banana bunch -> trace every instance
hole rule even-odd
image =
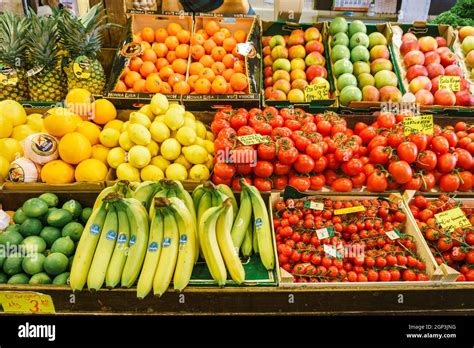
[[[100,207],[105,197],[112,193],[117,193],[124,197],[128,198],[132,197],[133,191],[131,188],[131,184],[127,181],[118,181],[112,186],[108,187],[101,191],[97,198],[96,199],[93,208],[94,211]]]

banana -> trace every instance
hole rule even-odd
[[[212,207],[216,207],[221,206],[223,202],[227,197],[221,192],[216,190],[212,190],[211,192],[212,202]]]
[[[122,273],[121,282],[122,287],[130,287],[134,284],[138,277],[141,269],[146,252],[148,242],[149,226],[148,216],[145,208],[136,199],[130,198],[118,202],[124,206],[130,225],[131,235],[129,245],[129,253]]]
[[[177,181],[175,181],[176,185],[176,196],[184,202],[190,213],[193,220],[194,225],[196,225],[196,209],[195,211],[193,200],[191,196],[184,188],[181,182]]]
[[[168,189],[166,197],[168,198],[177,197],[176,190],[173,188],[169,188],[171,189]]]
[[[168,193],[168,189],[163,187],[157,191],[153,197],[151,202],[150,205],[148,213],[150,217],[156,216],[155,215],[155,204],[151,204],[157,199],[155,198],[167,198]]]
[[[149,210],[151,201],[156,192],[161,188],[161,187],[160,183],[151,181],[146,181],[139,184],[133,193],[133,198],[137,199],[147,210]]]
[[[217,219],[224,209],[224,206],[214,207],[208,209],[202,216],[199,225],[199,236],[200,242],[206,263],[213,278],[217,282],[219,286],[224,286],[226,282],[227,276],[226,267],[219,248],[216,235],[216,229]]]
[[[247,190],[242,190],[240,194],[240,207],[238,213],[236,217],[233,225],[231,234],[233,242],[236,248],[240,248],[247,232],[248,225],[251,223],[252,205],[251,199],[248,194]]]
[[[155,211],[155,215],[152,219],[150,230],[150,236],[148,244],[148,248],[142,270],[138,281],[137,290],[137,297],[141,299],[145,298],[151,290],[153,286],[153,282],[162,250],[161,246],[164,232],[164,225],[163,216],[159,207]]]
[[[98,291],[102,286],[105,279],[108,266],[113,253],[117,236],[118,222],[116,209],[113,203],[109,203],[108,213],[100,235],[98,244],[96,248],[87,279],[88,289]]]
[[[169,198],[170,207],[173,212],[178,227],[179,235],[179,248],[177,261],[173,280],[174,288],[175,290],[182,291],[188,284],[192,273],[195,260],[195,256],[199,251],[198,246],[196,243],[196,226],[192,214],[188,209],[185,203],[180,198]]]
[[[129,250],[128,244],[130,237],[130,226],[126,212],[117,204],[118,230],[118,235],[117,240],[112,257],[109,264],[106,275],[106,286],[109,288],[115,288],[120,282],[122,273],[127,257]]]
[[[196,226],[199,226],[201,219],[202,215],[210,208],[212,207],[212,195],[211,191],[206,191],[203,195],[200,201],[197,213],[197,222]],[[198,231],[197,238],[197,243],[199,247],[201,259],[202,258],[204,257],[202,251],[199,232]],[[199,255],[196,255],[196,261],[195,259],[196,262],[199,256]]]
[[[107,213],[107,202],[102,202],[98,210],[94,210],[85,227],[77,247],[70,274],[70,284],[73,291],[78,290],[82,290],[86,282],[90,266],[92,261],[102,228],[104,224]]]
[[[275,260],[273,245],[273,238],[271,230],[267,208],[259,192],[256,187],[246,184],[246,187],[251,198],[254,220],[254,232],[257,236],[258,244],[258,251],[263,264],[267,270],[273,270],[275,262]]]
[[[203,184],[199,184],[194,190],[192,194],[193,203],[195,208],[196,213],[197,211],[199,206],[199,202],[206,191]]]
[[[217,186],[217,190],[221,192],[229,198],[233,199],[232,200],[233,212],[234,221],[236,217],[238,212],[238,205],[234,194],[230,187],[224,184],[220,184],[218,185]]]
[[[245,272],[242,264],[239,258],[238,249],[234,245],[231,236],[231,228],[233,220],[233,206],[232,199],[230,198],[223,202],[224,209],[218,218],[216,226],[216,235],[219,248],[221,252],[227,268],[233,280],[238,284],[240,284],[245,281]]]
[[[164,221],[164,234],[162,244],[162,252],[153,281],[153,290],[155,295],[161,296],[168,288],[175,270],[178,255],[179,239],[178,227],[172,212],[168,209],[163,209]]]
[[[243,242],[241,246],[241,250],[242,254],[245,258],[247,258],[252,254],[253,240],[253,228],[252,224],[249,224]]]
[[[253,250],[255,254],[259,254],[258,236],[257,235],[255,231],[255,224],[253,223],[248,224],[251,226],[252,234],[252,242]],[[254,221],[253,216],[251,220],[252,222]]]
[[[123,196],[125,196],[130,190],[128,186],[128,181],[118,181],[112,186],[108,187],[101,191],[95,201],[93,208],[93,210],[95,210],[99,208],[102,202],[107,195],[111,193],[119,193]]]

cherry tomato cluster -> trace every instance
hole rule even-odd
[[[213,182],[229,184],[236,190],[240,190],[239,179],[243,177],[262,191],[281,190],[288,184],[301,191],[321,189],[328,184],[333,191],[346,192],[365,186],[369,192],[382,192],[388,190],[414,190],[429,191],[438,185],[442,192],[472,191],[474,163],[474,127],[463,122],[456,123],[455,127],[448,126],[443,129],[435,124],[433,135],[418,133],[405,136],[402,121],[405,116],[413,116],[409,111],[396,115],[389,112],[378,112],[375,122],[370,125],[358,121],[353,130],[348,127],[346,120],[331,112],[313,115],[298,109],[268,107],[262,110],[254,108],[250,110],[225,108],[216,113],[211,128],[216,137],[215,144],[216,153]],[[262,134],[262,143],[247,146],[241,143],[238,137],[252,134]],[[218,156],[227,152],[230,156]]]
[[[474,281],[474,227],[459,228],[451,231],[447,231],[440,226],[436,221],[434,215],[440,212],[460,207],[466,215],[471,224],[474,225],[474,209],[463,207],[462,202],[454,200],[454,199],[444,194],[433,200],[429,200],[420,195],[415,196],[409,206],[417,222],[418,226],[422,232],[437,262],[440,264],[444,263],[460,272],[457,281]]]
[[[430,279],[425,272],[426,264],[416,256],[416,246],[411,236],[401,232],[406,216],[400,209],[397,203],[380,198],[345,201],[322,198],[315,200],[324,204],[324,210],[313,209],[307,204],[308,200],[304,199],[282,199],[275,204],[273,224],[275,229],[279,266],[294,276],[294,282],[365,282],[388,281],[426,281]],[[335,215],[335,209],[364,206],[366,211]],[[399,238],[390,238],[385,232],[396,231]],[[327,249],[329,245],[340,254],[335,254]],[[325,229],[332,232],[326,235],[318,233]]]

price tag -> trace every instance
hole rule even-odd
[[[450,90],[454,92],[460,91],[460,76],[440,76],[439,83],[439,89],[446,89]]]
[[[315,84],[306,86],[304,90],[305,101],[310,102],[316,100],[325,100],[329,99],[329,83],[325,82]]]
[[[470,227],[471,225],[470,221],[466,217],[463,211],[459,208],[455,208],[450,210],[448,210],[434,215],[436,220],[443,228],[447,230],[459,228]]]
[[[252,52],[255,52],[255,50],[252,44],[248,42],[244,43],[238,43],[236,47],[237,53],[243,56],[250,56]]]
[[[5,312],[12,313],[29,313],[48,314],[46,313],[54,314],[55,310],[53,302],[51,296],[35,292],[24,292],[4,291],[0,293],[0,301]]]
[[[5,67],[4,66],[0,64],[0,86],[16,86],[19,81],[18,76],[16,69]]]
[[[89,58],[85,56],[80,56],[75,59],[75,60],[73,64],[73,71],[75,75],[78,79],[89,79],[91,75],[91,62]]]
[[[253,145],[262,143],[267,142],[267,138],[259,134],[250,134],[252,135],[238,136],[237,139],[244,145]]]
[[[44,68],[44,66],[42,65],[38,66],[37,66],[27,71],[26,75],[27,77],[31,77],[41,72]]]
[[[385,233],[391,240],[395,240],[400,238],[400,237],[397,232],[392,230],[393,231],[385,231]]]
[[[320,229],[316,230],[316,233],[319,240],[326,239],[331,237],[335,235],[334,234],[332,228],[323,228],[325,229]]]
[[[433,115],[421,115],[419,116],[413,116],[405,117],[403,120],[404,135],[407,136],[411,134],[421,133],[429,135],[433,135]]]
[[[124,45],[121,50],[121,53],[124,57],[128,58],[132,58],[138,56],[142,54],[144,50],[142,45],[139,43],[131,42]]]
[[[307,201],[305,202],[304,203],[304,207],[307,208],[314,210],[316,210],[320,211],[324,210],[324,203],[319,202]]]
[[[339,209],[334,210],[334,215],[341,215],[346,214],[359,212],[366,211],[366,208],[363,206],[356,206],[352,207]]]

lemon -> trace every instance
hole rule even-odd
[[[167,98],[165,95],[158,93],[159,94],[155,94],[151,100],[150,105],[151,110],[155,115],[159,115],[163,114],[167,111],[169,107],[169,103]]]
[[[192,128],[195,132],[196,130],[196,123],[193,119],[185,117],[184,120],[184,125],[182,126],[186,126]]]
[[[182,152],[187,160],[191,163],[194,164],[202,164],[206,162],[208,158],[208,153],[204,147],[197,145],[193,145],[189,146],[183,147]]]
[[[196,121],[196,132],[197,136],[203,139],[207,138],[206,137],[207,131],[205,125],[200,121]]]
[[[165,115],[158,115],[160,116],[156,116],[154,120],[154,122],[158,122],[159,121],[164,123],[164,121]]]
[[[178,163],[172,163],[166,170],[166,178],[170,180],[178,180],[183,181],[181,180],[186,180],[188,176],[188,172],[184,166]]]
[[[26,112],[21,104],[15,101],[11,100],[4,100],[0,102],[0,115],[3,115],[9,118],[13,126],[17,126],[20,125],[25,124],[27,120],[27,116]]]
[[[151,125],[150,128],[150,132],[153,140],[157,142],[161,143],[170,137],[170,130],[167,125],[163,122],[155,120]]]
[[[4,157],[10,162],[14,161],[17,157],[21,157],[23,154],[23,149],[21,145],[17,140],[9,138],[4,138],[6,139],[0,139],[0,154]]]
[[[107,128],[109,129],[104,129],[100,134],[99,139],[102,145],[103,145],[110,148],[118,147],[119,143],[120,132],[113,128]]]
[[[190,113],[192,112],[186,111],[185,110],[184,117],[189,119],[194,120],[196,119],[194,115],[195,114]]]
[[[123,123],[122,126],[121,132],[126,132],[128,131],[128,127],[130,123],[131,122],[127,121]]]
[[[40,132],[43,126],[43,119],[41,114],[35,113],[36,114],[31,114],[27,116],[27,123],[31,128],[37,132]]]
[[[189,176],[191,180],[203,181],[208,180],[210,176],[210,172],[208,168],[205,165],[201,164],[197,164],[192,167],[189,172]]]
[[[144,106],[140,108],[139,112],[144,114],[149,118],[150,122],[153,122],[155,115],[153,113],[150,105],[144,105]]]
[[[119,131],[120,133],[122,130],[122,129],[124,122],[120,120],[116,119],[113,120],[108,122],[104,127],[104,129],[113,128]]]
[[[146,147],[139,145],[134,145],[130,150],[128,154],[128,162],[133,166],[140,169],[143,168],[149,164],[151,160],[151,157],[150,152],[147,147]]]
[[[11,135],[13,131],[13,124],[11,120],[6,116],[2,115],[0,115],[0,138],[9,138]]]
[[[181,146],[179,142],[175,139],[173,138],[169,138],[164,141],[161,146],[160,152],[163,157],[168,160],[172,161],[178,158],[181,153]]]
[[[76,181],[81,182],[95,182],[104,181],[107,176],[107,169],[106,165],[102,162],[98,160],[94,159],[88,159],[83,161],[76,167],[75,172],[75,177]]]
[[[183,165],[187,170],[191,169],[192,165],[184,156],[182,153],[174,162],[174,163],[178,163]]]
[[[20,125],[13,128],[13,131],[10,137],[18,141],[21,141],[30,135],[36,133],[31,127],[26,124],[22,125]]]
[[[191,145],[195,142],[196,138],[197,138],[196,133],[191,127],[184,126],[177,130],[176,138],[182,145],[187,146]]]
[[[215,150],[214,146],[214,142],[209,140],[204,140],[204,147],[209,154],[214,154]]]
[[[205,147],[205,140],[201,139],[203,138],[197,137],[195,140],[194,145],[198,145],[204,147]]]
[[[157,166],[159,168],[163,171],[164,171],[168,168],[167,167],[172,163],[163,157],[164,156],[159,155],[154,157],[153,157],[151,161],[151,165]]]
[[[140,174],[142,181],[158,181],[162,179],[164,179],[164,174],[163,170],[156,166],[152,165],[148,165],[141,170]]]
[[[209,170],[213,170],[212,169],[214,165],[214,157],[212,155],[208,154],[208,158],[205,164],[205,165]]]
[[[5,157],[1,156],[0,157],[0,178],[3,179],[7,176],[10,164],[10,163]]]
[[[131,141],[138,145],[146,146],[150,143],[151,139],[151,135],[148,129],[142,125],[140,124],[129,124],[128,129],[128,134]]]
[[[172,130],[176,130],[184,125],[184,109],[180,107],[173,107],[168,110],[165,115],[164,121],[168,127]]]
[[[130,115],[129,120],[130,124],[140,124],[147,128],[149,128],[151,124],[151,122],[147,115],[144,114],[140,112],[132,112]]]
[[[206,131],[206,135],[205,139],[213,142],[215,139],[214,134],[212,132],[208,131]]]
[[[128,151],[135,145],[130,139],[128,132],[123,132],[125,133],[121,133],[119,139],[119,143],[120,147],[126,151]]]
[[[119,147],[117,147],[112,149],[108,152],[107,159],[107,161],[108,165],[112,168],[117,169],[119,165],[126,162],[126,151]]]
[[[107,164],[107,157],[110,150],[109,148],[101,144],[97,144],[92,147],[92,153],[91,158],[96,159],[106,164]]]
[[[152,140],[146,147],[147,147],[150,152],[151,156],[153,157],[158,155],[159,151],[159,146],[156,142]]]
[[[117,167],[116,171],[116,175],[118,180],[127,180],[131,182],[139,182],[140,180],[140,173],[138,169],[134,167],[129,163],[122,163]]]

